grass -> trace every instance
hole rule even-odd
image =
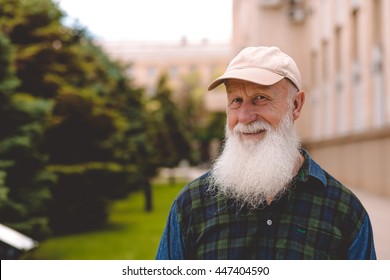
[[[143,260],[154,259],[159,242],[163,231],[170,207],[175,197],[183,186],[183,183],[173,185],[159,184],[153,185],[153,211],[148,213],[144,211],[144,197],[142,192],[132,194],[126,199],[114,202],[111,208],[109,222],[107,227],[99,231],[89,232],[52,238],[40,243],[37,249],[27,255],[27,259],[56,260]]]

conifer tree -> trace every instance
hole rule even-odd
[[[50,197],[49,187],[53,184],[54,177],[51,173],[46,171],[44,167],[47,162],[47,156],[38,149],[43,139],[45,120],[51,108],[51,102],[25,93],[14,92],[18,84],[12,65],[12,48],[8,40],[0,35],[0,120],[0,175],[0,211],[1,223],[4,223],[37,239],[45,238],[49,233],[47,214],[47,208]]]
[[[143,188],[155,171],[154,165],[149,165],[145,162],[150,148],[141,89],[134,88],[126,75],[126,68],[111,60],[93,41],[85,29],[78,27],[66,27],[60,22],[64,15],[54,2],[47,0],[0,0],[0,29],[14,50],[14,74],[19,82],[13,89],[18,94],[11,94],[10,99],[17,108],[15,115],[7,115],[7,126],[9,137],[15,137],[25,149],[9,155],[10,160],[2,164],[8,168],[3,169],[0,178],[2,185],[0,192],[8,203],[15,202],[15,208],[22,208],[35,199],[29,193],[39,181],[43,194],[50,198],[48,215],[53,232],[62,233],[91,229],[102,225],[106,222],[108,205],[111,200],[123,197],[133,190]],[[24,157],[24,169],[18,169],[13,172],[11,168],[22,153]],[[55,174],[55,182],[51,188],[41,180],[50,182],[50,174]],[[20,196],[11,201],[11,193],[20,186]],[[30,138],[17,138],[19,133],[27,134]],[[43,211],[42,207],[35,203],[36,210]],[[10,84],[10,79],[6,78],[3,84]],[[4,138],[4,145],[11,143]],[[8,55],[4,52],[4,59],[8,59]],[[7,212],[6,218],[13,216]],[[15,117],[15,123],[9,120]],[[27,217],[19,219],[24,222]]]

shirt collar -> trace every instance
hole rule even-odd
[[[302,149],[301,148],[301,153],[304,157],[304,162],[301,167],[296,176],[297,179],[304,182],[308,182],[310,178],[314,179],[315,180],[325,187],[327,185],[327,181],[325,173],[323,169],[314,161],[306,150]]]

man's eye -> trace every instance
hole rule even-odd
[[[254,103],[259,102],[261,102],[267,99],[265,96],[259,95],[260,96],[256,96],[253,100]]]
[[[239,107],[242,102],[242,99],[240,98],[235,98],[231,100],[230,105],[231,107],[236,108],[234,107]]]

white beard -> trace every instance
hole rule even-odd
[[[281,121],[278,127],[274,129],[268,124],[261,121],[257,121],[247,125],[237,124],[234,128],[232,133],[226,125],[226,140],[224,148],[221,155],[214,163],[211,169],[209,180],[209,190],[234,200],[241,209],[244,205],[250,209],[255,209],[264,204],[269,199],[280,197],[283,194],[290,184],[297,171],[297,165],[300,161],[300,142],[295,130],[291,117],[287,113]],[[239,137],[242,132],[253,132],[261,129],[265,129],[266,131],[263,139],[259,141],[243,140]]]

